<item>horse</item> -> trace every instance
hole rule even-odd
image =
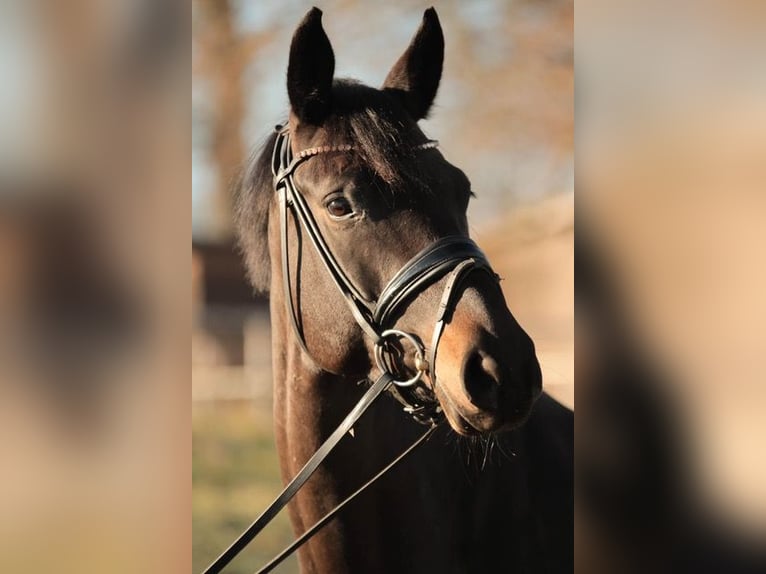
[[[298,536],[421,436],[424,421],[436,428],[415,452],[346,507],[298,552],[300,571],[313,574],[373,573],[568,572],[573,569],[573,413],[541,391],[542,377],[533,342],[508,309],[495,274],[468,238],[467,207],[472,193],[467,175],[448,161],[417,125],[430,111],[442,76],[445,38],[435,9],[427,10],[409,46],[388,73],[381,89],[334,77],[334,52],[321,23],[322,12],[317,7],[308,12],[292,36],[286,82],[290,107],[287,123],[269,137],[243,178],[236,199],[236,229],[248,276],[255,290],[269,295],[272,326],[275,437],[283,480],[290,481],[365,393],[368,381],[387,368],[401,381],[417,380],[417,385],[382,395],[354,425],[289,505],[290,520]],[[458,280],[456,267],[411,291],[390,310],[386,360],[380,361],[381,338],[361,303],[378,301],[395,276],[420,265],[434,243],[445,249],[452,240],[469,262]],[[295,159],[288,170],[314,231],[300,224],[293,208],[275,193],[275,157],[283,144]],[[431,338],[436,315],[442,319],[429,348],[421,342]],[[411,415],[426,405],[431,407],[426,421]]]

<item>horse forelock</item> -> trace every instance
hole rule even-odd
[[[417,125],[407,114],[399,102],[383,91],[372,88],[350,79],[336,79],[333,85],[332,113],[314,133],[312,145],[351,145],[354,150],[346,154],[350,167],[361,167],[367,169],[392,193],[409,194],[422,192],[429,187],[425,184],[421,158],[417,147],[428,140]],[[321,170],[329,163],[321,157],[311,163],[311,169]]]

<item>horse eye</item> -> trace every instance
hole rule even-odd
[[[328,203],[326,207],[331,216],[338,218],[351,214],[353,211],[351,206],[347,199],[340,197],[334,199]]]

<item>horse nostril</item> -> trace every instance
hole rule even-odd
[[[500,368],[496,360],[484,353],[478,350],[471,353],[465,362],[463,372],[463,378],[465,389],[469,399],[475,406],[487,410],[497,410],[501,381]]]

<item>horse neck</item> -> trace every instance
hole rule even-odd
[[[391,556],[389,545],[369,543],[388,540],[397,547],[403,543],[396,533],[404,526],[410,544],[416,548],[431,548],[420,569],[444,572],[463,571],[459,544],[469,535],[505,544],[492,529],[504,532],[508,521],[525,514],[527,495],[526,474],[513,471],[522,465],[523,447],[519,444],[505,446],[515,455],[494,468],[492,463],[485,469],[476,468],[477,461],[459,447],[444,427],[396,470],[396,481],[385,480],[368,495],[345,510],[341,518],[333,521],[299,552],[303,570],[323,573],[386,572],[399,566],[397,556]],[[365,390],[364,385],[314,369],[294,337],[287,316],[272,308],[273,323],[275,427],[283,481],[291,479],[357,402]],[[389,396],[380,397],[355,426],[354,436],[345,438],[299,493],[289,508],[295,533],[301,533],[405,449],[425,429],[407,417]],[[423,516],[428,516],[438,534],[422,528]],[[366,542],[362,545],[349,544],[349,533]],[[403,480],[410,487],[402,493]]]
[[[283,474],[300,466],[321,444],[340,422],[362,395],[363,387],[319,369],[302,349],[291,326],[280,286],[272,289],[271,309],[272,325],[272,347],[275,430],[280,456],[286,460],[283,466]]]
[[[287,482],[298,473],[300,469],[352,408],[364,391],[363,387],[313,367],[295,338],[288,317],[279,311],[280,307],[272,302],[272,316],[274,365],[274,403],[275,433],[283,482]],[[296,535],[304,531],[340,502],[343,496],[361,484],[371,473],[367,467],[375,463],[370,455],[376,451],[375,445],[359,445],[357,438],[345,437],[338,446],[304,486],[289,507],[291,520]],[[320,532],[298,553],[303,571],[345,573],[354,571],[349,561],[350,549],[345,547],[340,522],[336,519]]]

